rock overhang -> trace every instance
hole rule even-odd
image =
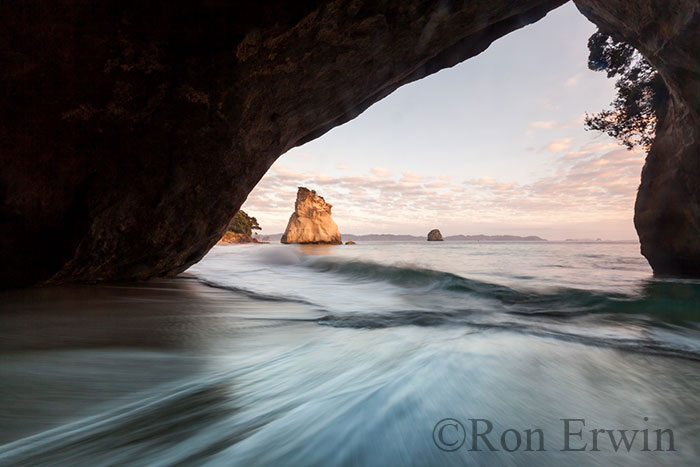
[[[78,1],[35,1],[1,4],[3,70],[0,106],[3,110],[0,224],[0,283],[9,287],[45,282],[128,280],[176,274],[200,259],[220,237],[233,214],[275,159],[291,147],[312,139],[354,117],[398,87],[479,54],[497,38],[537,20],[566,1],[544,0],[473,2],[416,1],[211,2],[201,5],[184,1],[147,3],[107,1],[96,4]],[[580,10],[600,27],[620,35],[639,49],[660,72],[671,89],[668,115],[646,164],[634,217],[644,253],[658,272],[700,274],[700,197],[698,180],[700,24],[697,2],[682,0],[672,9],[651,0],[575,0]]]

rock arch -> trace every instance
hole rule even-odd
[[[275,159],[290,148],[310,140],[353,117],[400,86],[460,62],[485,50],[493,40],[539,19],[567,0],[496,0],[488,1],[410,0],[402,1],[336,0],[251,2],[210,1],[202,5],[182,0],[160,3],[110,0],[104,2],[32,0],[0,3],[0,53],[3,57],[0,138],[0,285],[19,286],[40,282],[123,280],[175,274],[202,258],[221,235],[230,218]],[[660,72],[672,92],[667,111],[645,166],[635,212],[635,222],[645,255],[656,272],[700,275],[700,6],[694,0],[660,2],[653,0],[574,0],[579,9],[603,30],[615,33],[637,47]]]

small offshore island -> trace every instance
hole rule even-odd
[[[280,239],[281,243],[288,244],[292,243],[307,244],[343,244],[337,225],[331,217],[331,211],[332,205],[328,203],[314,191],[303,187],[299,187],[295,204],[295,211],[290,217],[286,230]]]
[[[444,241],[444,240],[441,233],[438,229],[433,229],[428,233],[427,237],[427,241]]]

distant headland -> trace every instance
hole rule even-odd
[[[227,227],[225,232],[221,239],[216,243],[219,245],[235,244],[250,243],[267,243],[267,239],[261,241],[254,235],[253,230],[261,230],[261,229],[256,218],[249,216],[244,210],[239,210],[234,216]]]

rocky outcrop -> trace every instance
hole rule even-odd
[[[427,237],[427,241],[443,241],[443,238],[440,231],[437,229],[433,229],[428,233]]]
[[[251,243],[263,243],[256,238],[245,234],[228,231],[220,238],[216,245],[246,244]]]
[[[45,282],[125,280],[177,274],[201,258],[222,235],[230,219],[275,159],[292,147],[308,141],[353,118],[397,88],[482,52],[497,38],[537,20],[566,0],[493,0],[488,2],[331,0],[291,1],[131,2],[108,0],[98,2],[31,0],[24,2],[0,2],[0,110],[0,287]],[[667,118],[648,160],[637,205],[636,220],[644,253],[658,272],[699,272],[698,134],[698,41],[699,33],[697,1],[626,0],[577,0],[578,7],[599,26],[622,35],[658,67],[672,92]]]
[[[642,254],[647,258],[655,273],[681,275],[700,276],[700,3],[696,0],[677,0],[673,2],[613,0],[575,0],[579,10],[606,32],[620,37],[637,48],[658,71],[669,89],[670,97],[657,125],[656,138],[647,157],[636,201],[634,221],[640,240]]]
[[[290,217],[288,224],[281,239],[281,243],[322,244],[342,244],[341,237],[337,226],[331,217],[331,205],[325,202],[324,198],[316,194],[316,192],[303,187],[299,187],[295,204],[295,211]]]
[[[345,242],[345,245],[356,245],[356,242],[355,242],[351,240],[352,241],[349,241]]]

